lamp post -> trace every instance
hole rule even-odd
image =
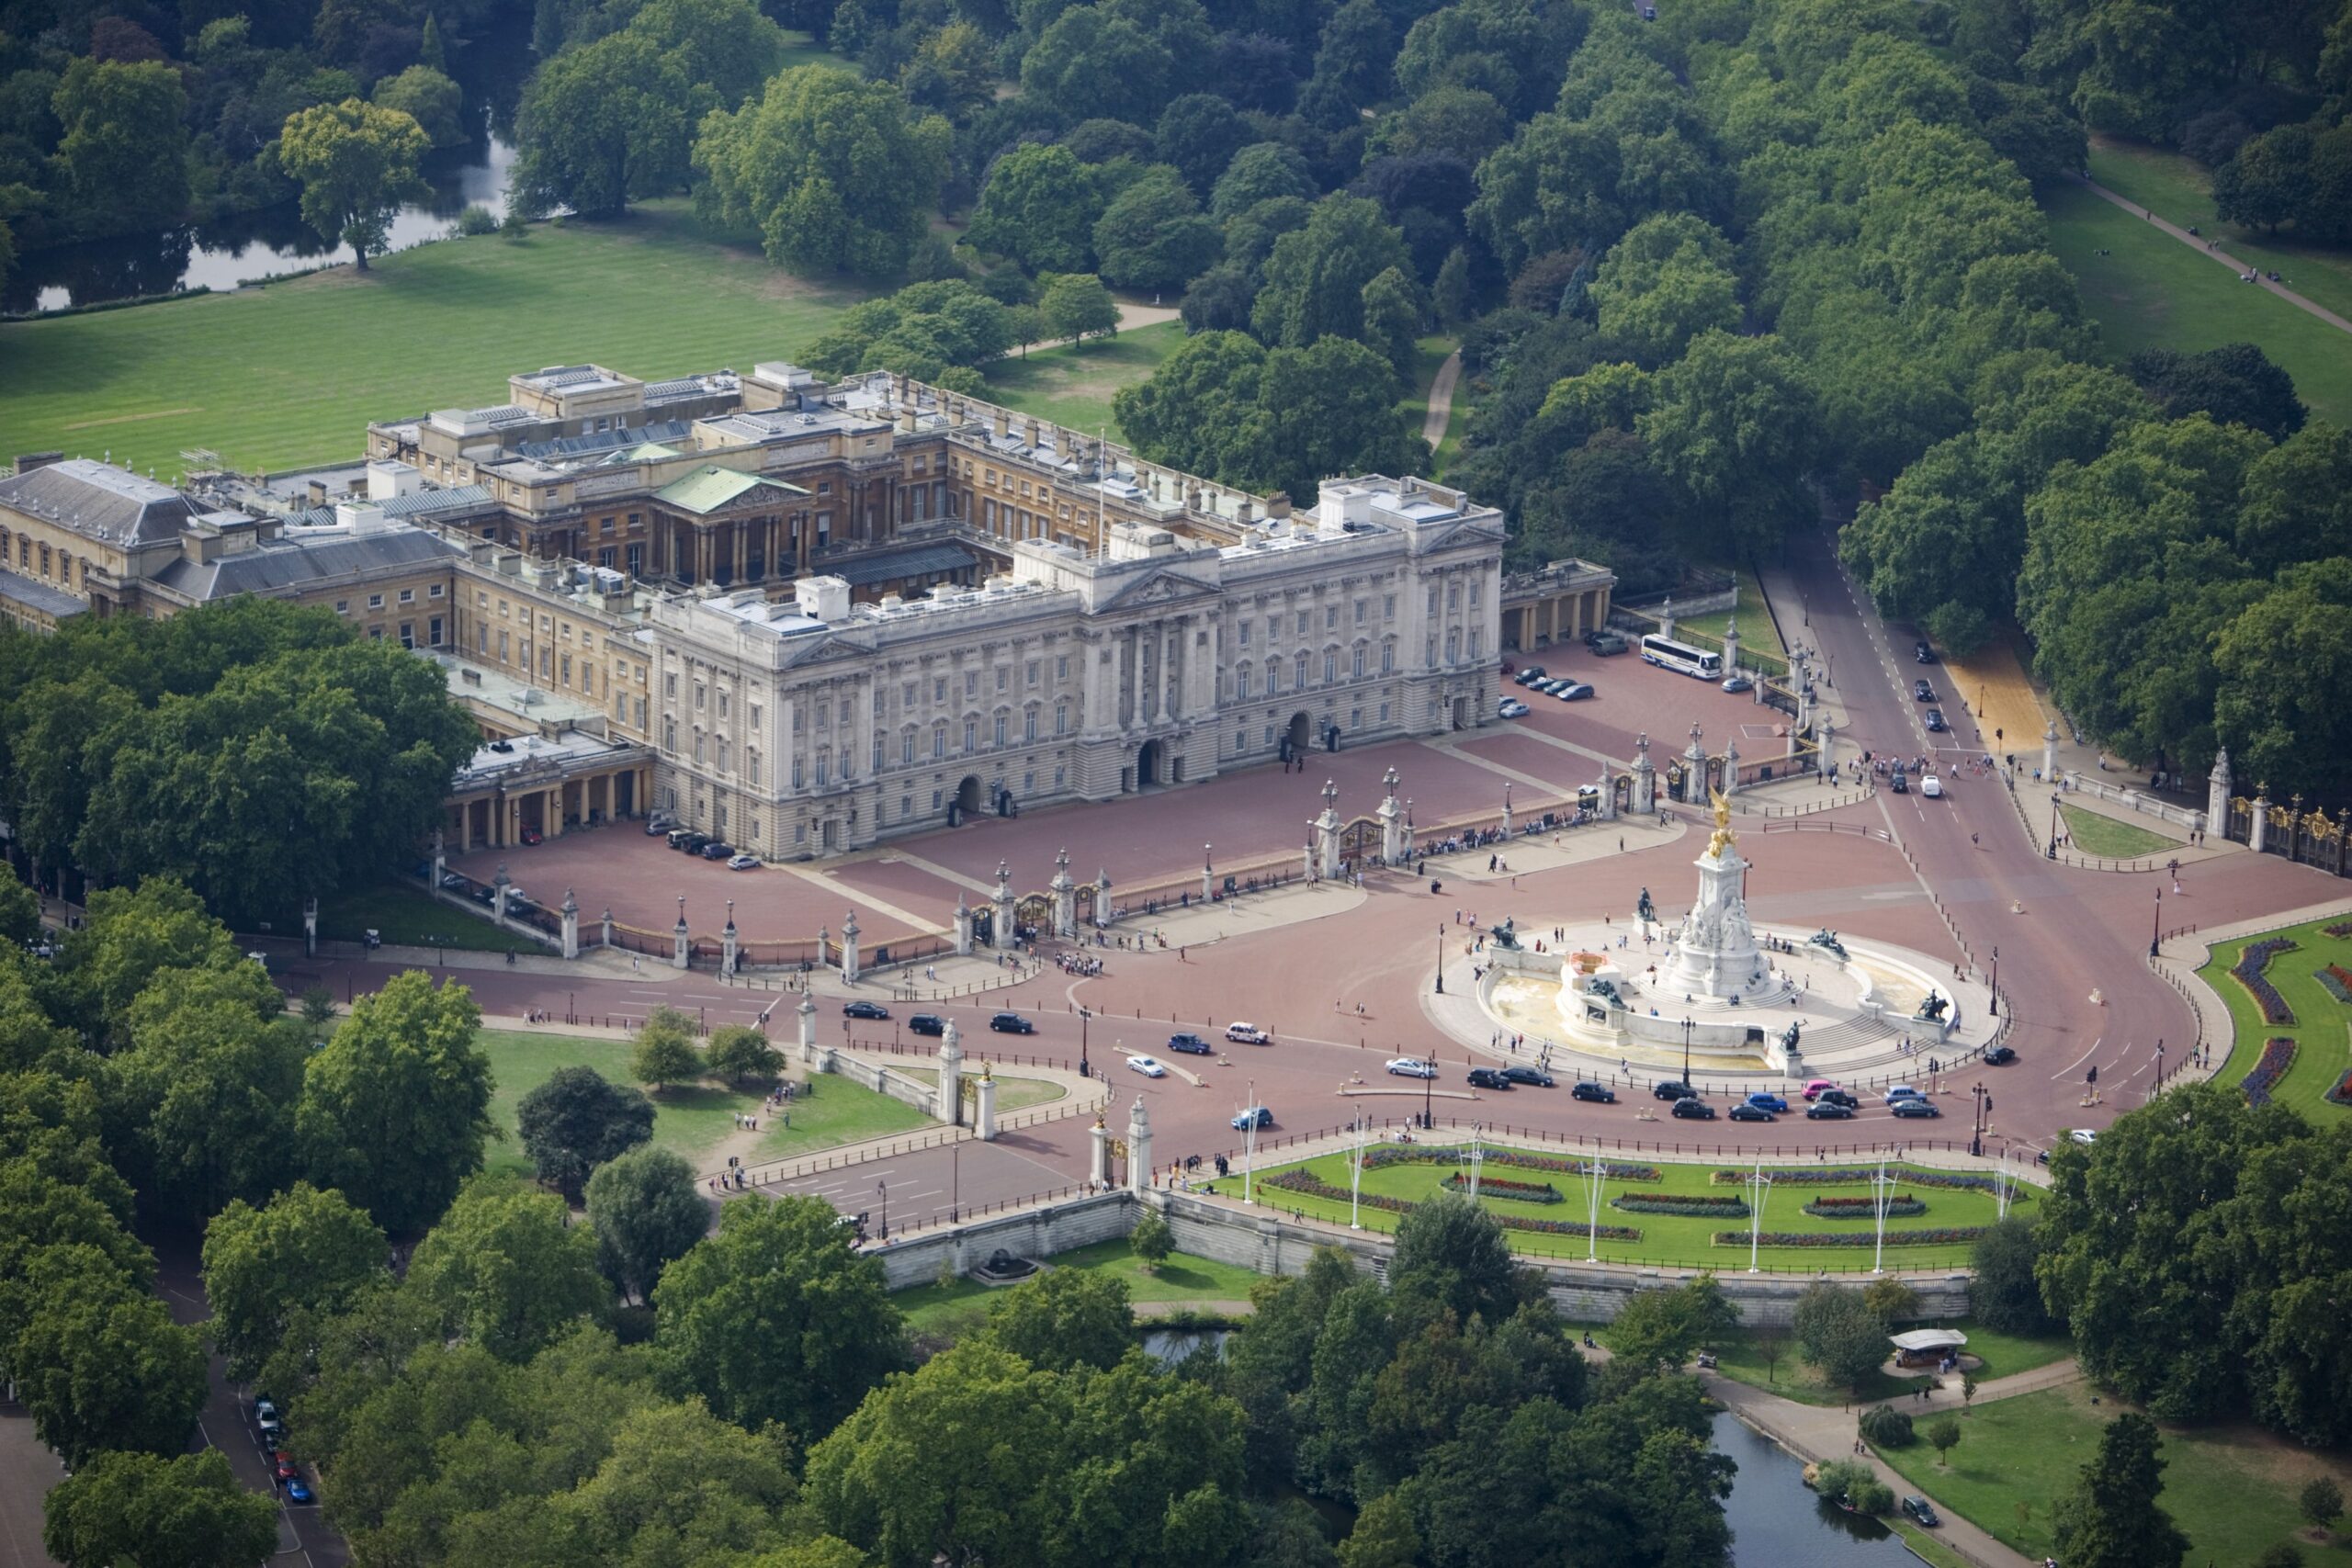
[[[951,1223],[960,1223],[960,1142],[951,1144]]]
[[[1442,922],[1437,928],[1437,965],[1435,984],[1435,994],[1442,995],[1444,991],[1442,975],[1443,943],[1447,929]]]
[[[1588,1261],[1597,1261],[1597,1238],[1598,1214],[1601,1201],[1607,1169],[1605,1163],[1597,1152],[1591,1162],[1580,1170],[1588,1178],[1589,1218],[1589,1246]]]
[[[1686,1089],[1690,1088],[1690,1055],[1693,1021],[1687,1017],[1683,1023],[1684,1045],[1681,1077],[1681,1082]]]
[[[880,1202],[880,1239],[887,1244],[888,1237],[888,1190],[886,1181],[877,1181],[876,1189]]]
[[[1877,1174],[1872,1180],[1873,1203],[1877,1226],[1873,1274],[1883,1274],[1883,1254],[1888,1197],[1887,1189],[1893,1185],[1885,1173],[1885,1159],[1882,1156]]]
[[[1749,1188],[1751,1196],[1751,1253],[1750,1274],[1758,1273],[1758,1249],[1760,1242],[1760,1224],[1765,1197],[1773,1179],[1763,1173],[1759,1159],[1752,1175],[1745,1184]]]
[[[1091,1068],[1088,1052],[1088,1026],[1091,1021],[1091,1008],[1081,1005],[1079,1010],[1081,1022],[1081,1051],[1080,1072],[1082,1078],[1091,1077]]]
[[[1428,1070],[1424,1077],[1425,1101],[1422,1123],[1424,1131],[1433,1130],[1433,1114],[1432,1111],[1433,1087],[1437,1072],[1437,1058],[1433,1050],[1427,1063]]]
[[[1250,1080],[1248,1086],[1247,1119],[1248,1126],[1245,1138],[1244,1205],[1253,1204],[1252,1187],[1254,1166],[1254,1145],[1258,1128],[1257,1103],[1254,1097],[1254,1080]]]
[[[1365,1153],[1364,1141],[1368,1122],[1360,1110],[1356,1121],[1357,1140],[1351,1163],[1351,1217],[1350,1229],[1359,1231],[1363,1228],[1360,1220],[1360,1190]]]
[[[1991,951],[1991,998],[1988,1007],[1988,1016],[1997,1017],[1999,994],[1997,981],[1998,948],[1996,944]]]
[[[2161,903],[2163,896],[2163,888],[2160,881],[2155,889],[2154,910],[2149,954],[2151,959],[2157,958],[2161,936]]]
[[[1983,1153],[1983,1136],[1984,1129],[1984,1106],[1986,1096],[1984,1087],[1981,1081],[1973,1086],[1972,1092],[1974,1103],[1972,1136],[1972,1156],[1981,1157]]]
[[[2059,819],[2060,794],[2053,791],[2051,799],[2052,812],[2051,829],[2045,858],[2055,861],[2057,852]]]

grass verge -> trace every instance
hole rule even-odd
[[[1726,1377],[1801,1404],[1842,1406],[1850,1401],[1852,1390],[1825,1382],[1817,1370],[1798,1358],[1792,1337],[1782,1334],[1780,1358],[1769,1366],[1755,1332],[1743,1331],[1713,1348],[1718,1356],[1718,1371]],[[1980,1383],[2058,1362],[2074,1353],[2071,1341],[2063,1332],[2037,1337],[2002,1334],[1965,1318],[1940,1325],[1968,1335],[1967,1351],[1982,1359],[1985,1366],[1975,1374]],[[1859,1392],[1863,1404],[1883,1402],[1913,1393],[1920,1386],[1919,1379],[1893,1377],[1875,1371]]]
[[[348,458],[361,448],[368,421],[417,415],[432,408],[503,403],[509,375],[550,365],[594,361],[648,379],[791,356],[827,329],[835,311],[863,296],[851,288],[812,285],[776,269],[749,243],[705,229],[682,199],[647,203],[618,222],[536,225],[523,242],[486,237],[422,245],[381,259],[364,276],[345,267],[260,288],[133,309],[0,325],[0,423],[18,450],[62,449],[174,477],[182,448],[210,447],[236,469],[277,468]]]
[[[1743,649],[1758,649],[1786,659],[1786,650],[1754,570],[1744,563],[1736,569],[1739,594],[1736,610],[1677,618],[1677,626],[1722,638],[1734,614],[1738,617]],[[1802,626],[1803,609],[1795,609]],[[1783,614],[1792,607],[1783,606]]]
[[[1962,1420],[1963,1438],[1943,1467],[1925,1441],[1880,1455],[1902,1476],[2030,1559],[2039,1560],[2052,1551],[2051,1505],[2075,1483],[2084,1464],[2094,1458],[2101,1428],[2124,1407],[2081,1382],[1978,1406]],[[2188,1562],[2222,1568],[2247,1568],[2269,1545],[2298,1538],[2294,1494],[2313,1475],[2324,1472],[2352,1485],[2352,1468],[2343,1457],[2303,1450],[2245,1427],[2165,1429],[2164,1489],[2159,1501],[2191,1539]]]
[[[417,888],[389,883],[321,901],[319,935],[327,940],[360,942],[372,928],[387,944],[491,952],[538,951],[537,943],[503,931],[492,922],[442,901]]]
[[[2126,860],[2166,853],[2180,849],[2181,840],[2105,815],[2092,809],[2068,802],[2060,806],[2072,847],[2092,856]]]
[[[1115,338],[1045,349],[995,362],[984,367],[992,400],[1089,436],[1105,430],[1113,442],[1125,440],[1111,410],[1115,392],[1144,381],[1183,340],[1182,324],[1171,321],[1121,332]]]
[[[2352,1109],[2327,1102],[2325,1093],[2352,1065],[2352,1009],[2335,1000],[2314,976],[2330,963],[2352,970],[2352,940],[2325,936],[2324,927],[2341,921],[2330,919],[2220,943],[2199,974],[2226,1003],[2233,1023],[2233,1045],[2218,1076],[2218,1082],[2236,1084],[2253,1068],[2267,1039],[2276,1036],[2296,1039],[2299,1047],[2292,1066],[2272,1092],[2275,1098],[2320,1125],[2352,1114]],[[2249,943],[2276,934],[2292,938],[2299,948],[2275,955],[2265,973],[2295,1014],[2294,1025],[2269,1026],[2247,990],[2229,973]]]
[[[1132,1302],[1190,1302],[1244,1301],[1260,1276],[1246,1269],[1185,1254],[1173,1254],[1153,1273],[1147,1273],[1125,1240],[1114,1240],[1058,1255],[1050,1260],[1050,1267],[1109,1273],[1126,1281]],[[916,1287],[898,1292],[894,1299],[917,1332],[948,1339],[959,1338],[986,1326],[989,1304],[1001,1291],[960,1277],[947,1283]]]
[[[997,1111],[1001,1115],[1060,1100],[1067,1092],[1059,1084],[1051,1080],[996,1075],[994,1080],[998,1084]],[[894,1074],[936,1086],[937,1069],[899,1067],[894,1065],[890,1069]]]

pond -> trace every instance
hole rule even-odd
[[[1801,1462],[1727,1413],[1715,1417],[1713,1445],[1740,1467],[1725,1507],[1735,1538],[1731,1560],[1736,1568],[1810,1568],[1819,1564],[1880,1568],[1917,1562],[1890,1527],[1871,1517],[1846,1514],[1803,1485]]]
[[[349,249],[320,239],[290,203],[199,224],[62,246],[20,255],[0,300],[0,311],[14,314],[203,288],[228,291],[247,281],[350,260]],[[501,215],[516,153],[512,142],[487,130],[480,141],[434,155],[424,172],[429,193],[422,201],[401,207],[390,228],[389,249],[396,250],[449,234],[466,206],[481,205]]]

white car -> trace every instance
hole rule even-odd
[[[1228,1025],[1224,1037],[1229,1042],[1257,1044],[1270,1044],[1273,1042],[1271,1033],[1250,1023],[1238,1021]]]
[[[1437,1069],[1433,1063],[1415,1057],[1399,1057],[1391,1059],[1386,1063],[1386,1070],[1390,1075],[1427,1079],[1437,1077]]]
[[[2068,1131],[2068,1137],[2075,1143],[2087,1145],[2094,1143],[2097,1135],[2096,1131],[2091,1129],[2076,1128]]]
[[[757,855],[748,852],[743,852],[731,857],[727,863],[729,869],[738,871],[758,870],[763,863]]]
[[[1941,798],[1944,793],[1942,784],[1938,775],[1929,773],[1921,780],[1920,792],[1926,798]]]
[[[1500,702],[1498,709],[1499,716],[1505,719],[1511,719],[1524,716],[1531,711],[1526,704],[1514,698],[1506,698]]]
[[[1150,1055],[1136,1055],[1129,1058],[1127,1064],[1131,1069],[1153,1078],[1166,1077],[1167,1068]]]

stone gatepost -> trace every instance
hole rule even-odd
[[[1658,635],[1670,639],[1673,636],[1675,626],[1675,612],[1672,599],[1669,594],[1665,600],[1658,614]]]
[[[861,972],[859,939],[861,932],[853,908],[845,921],[842,949],[841,971],[844,983],[854,986],[857,982]]]
[[[797,1010],[798,1032],[798,1043],[803,1066],[811,1065],[815,1058],[817,1041],[817,1010],[811,994],[804,992]]]
[[[2054,785],[2057,780],[2057,772],[2055,752],[2058,738],[2058,729],[2053,718],[2046,723],[2043,739],[2043,754],[2041,769],[2042,779]]]
[[[964,1054],[960,1043],[960,1031],[952,1018],[945,1023],[939,1053],[934,1118],[949,1125],[960,1125],[960,1098]]]
[[[993,897],[994,927],[991,944],[1000,951],[1012,951],[1017,945],[1017,935],[1014,927],[1015,908],[1006,863],[1001,861],[997,874],[997,884]]]
[[[447,872],[446,845],[444,833],[436,828],[434,834],[431,864],[433,892],[437,894],[442,887]]]
[[[1604,759],[1600,763],[1596,786],[1600,792],[1600,818],[1605,821],[1613,821],[1619,816],[1610,763]]]
[[[510,918],[509,901],[513,886],[504,863],[500,863],[492,886],[493,896],[492,908],[494,921],[503,927]]]
[[[562,926],[561,930],[562,955],[567,960],[578,959],[580,953],[579,926],[579,909],[574,890],[567,886],[565,900],[561,908]]]
[[[609,951],[614,945],[614,918],[611,910],[608,907],[604,909],[602,917],[602,946]]]
[[[967,904],[963,893],[959,891],[953,919],[954,945],[956,956],[970,956],[974,946],[973,912]]]
[[[2267,791],[2267,784],[2257,784],[2256,796],[2252,803],[2250,820],[2249,848],[2258,853],[2266,851],[2268,833],[2270,803]]]
[[[1690,728],[1689,743],[1683,755],[1682,802],[1696,806],[1707,804],[1708,760],[1702,738],[1702,730],[1695,721]]]
[[[1835,723],[1825,715],[1817,725],[1818,744],[1817,758],[1817,770],[1820,776],[1826,780],[1832,776],[1836,766],[1833,750],[1836,729]]]
[[[1213,844],[1204,842],[1204,868],[1202,873],[1201,901],[1205,905],[1214,901],[1213,871]]]
[[[1514,824],[1511,805],[1511,786],[1510,782],[1506,780],[1500,827],[1506,841],[1512,835]]]
[[[1056,859],[1056,874],[1049,886],[1052,897],[1055,936],[1066,941],[1075,941],[1078,934],[1076,886],[1069,873],[1069,858],[1065,848],[1058,851]]]
[[[1736,739],[1727,741],[1723,762],[1724,775],[1722,792],[1727,799],[1738,793],[1740,786],[1738,776],[1739,755],[1736,750]]]
[[[721,966],[723,975],[731,977],[738,970],[740,948],[740,933],[734,916],[734,901],[730,899],[726,903],[727,918],[722,932],[722,945]]]
[[[1402,863],[1410,857],[1404,844],[1402,808],[1396,794],[1400,777],[1393,765],[1385,773],[1384,782],[1385,793],[1377,815],[1382,826],[1382,856],[1384,863],[1393,867]]]
[[[2224,746],[2218,752],[2209,777],[2208,801],[2203,829],[2208,833],[2221,831],[2226,839],[2233,776],[2228,750]]]
[[[1131,1107],[1126,1137],[1128,1152],[1127,1189],[1140,1196],[1151,1189],[1154,1171],[1151,1150],[1152,1134],[1148,1114],[1142,1098],[1138,1093]]]
[[[1316,835],[1315,858],[1318,863],[1319,874],[1326,879],[1335,879],[1340,875],[1341,853],[1340,843],[1342,824],[1336,809],[1338,789],[1335,782],[1328,780],[1322,793],[1325,803],[1324,810],[1312,825]]]
[[[988,1066],[984,1064],[981,1075],[975,1086],[976,1094],[973,1130],[979,1140],[985,1142],[994,1141],[997,1135],[996,1118],[997,1085]]]
[[[1631,767],[1630,810],[1636,817],[1645,817],[1655,812],[1657,802],[1657,774],[1649,755],[1650,741],[1645,732],[1637,737],[1636,756]]]
[[[1099,1114],[1089,1133],[1090,1144],[1089,1180],[1098,1189],[1108,1187],[1110,1172],[1110,1134],[1102,1116]]]
[[[1112,898],[1112,884],[1105,869],[1098,868],[1097,881],[1094,886],[1095,898],[1095,921],[1098,926],[1106,926],[1111,923],[1114,912]]]
[[[1740,641],[1736,614],[1727,619],[1726,627],[1724,638],[1724,656],[1726,676],[1738,674],[1739,665]]]

